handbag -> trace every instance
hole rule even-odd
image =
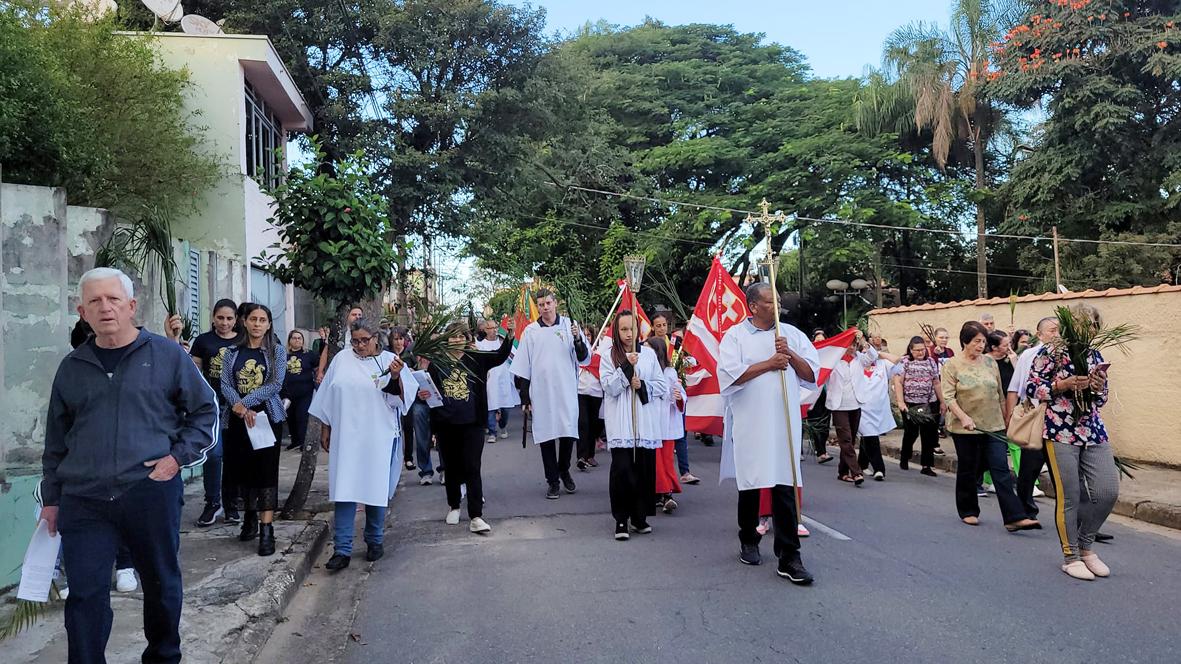
[[[937,417],[931,410],[930,406],[926,404],[917,404],[915,405],[908,405],[907,416],[910,421],[917,425],[931,424],[937,421]]]
[[[1027,399],[1019,402],[1011,416],[1006,432],[1008,439],[1023,449],[1030,450],[1042,450],[1044,446],[1045,415],[1047,403],[1039,401],[1035,404]]]

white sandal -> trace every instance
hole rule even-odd
[[[1110,569],[1097,555],[1092,553],[1092,554],[1081,556],[1082,561],[1090,572],[1097,577],[1108,577],[1110,574]]]
[[[1093,581],[1096,577],[1082,560],[1077,560],[1062,564],[1061,568],[1066,574],[1076,579],[1082,580]]]

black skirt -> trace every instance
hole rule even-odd
[[[254,450],[250,443],[244,420],[232,414],[224,437],[223,482],[244,500],[244,509],[248,511],[269,511],[277,509],[277,498],[280,452],[280,447],[278,443],[262,450]],[[282,422],[270,423],[277,442],[281,438]]]

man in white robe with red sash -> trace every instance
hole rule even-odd
[[[721,478],[735,477],[739,490],[738,511],[740,550],[739,560],[746,565],[761,564],[759,524],[759,491],[767,487],[771,490],[774,539],[774,551],[778,559],[777,574],[800,586],[810,584],[813,578],[802,564],[797,526],[796,497],[792,476],[802,481],[799,465],[802,440],[800,388],[813,386],[820,366],[818,353],[806,335],[793,326],[779,322],[769,284],[761,282],[746,288],[746,299],[752,316],[742,323],[733,326],[723,336],[719,350],[718,379],[725,406]],[[791,423],[790,432],[785,421],[782,374],[786,378],[787,408]],[[779,338],[775,337],[774,326],[779,325]]]

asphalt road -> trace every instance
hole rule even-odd
[[[579,492],[545,501],[540,453],[532,446],[522,450],[516,421],[511,439],[485,447],[486,516],[494,530],[487,538],[468,533],[466,511],[460,527],[443,524],[446,507],[442,486],[418,487],[416,475],[404,474],[386,538],[386,558],[371,566],[357,563],[334,577],[315,569],[308,598],[296,597],[294,626],[277,632],[267,650],[276,662],[316,652],[316,661],[371,662],[1021,662],[1180,662],[1181,538],[1174,532],[1116,518],[1103,529],[1116,539],[1098,550],[1113,570],[1113,577],[1088,583],[1070,579],[1059,570],[1060,553],[1050,525],[1051,503],[1042,503],[1046,530],[1012,535],[1004,531],[994,498],[983,499],[981,527],[962,526],[954,511],[951,475],[929,478],[888,465],[886,481],[857,488],[835,480],[835,464],[805,463],[805,514],[817,523],[801,554],[818,581],[812,587],[796,587],[775,576],[770,536],[763,540],[764,565],[755,568],[738,564],[734,484],[717,485],[719,449],[691,441],[689,460],[703,484],[686,487],[675,516],[655,515],[652,534],[615,542],[607,495],[608,455],[599,469],[575,475]],[[317,652],[307,644],[340,643]]]

